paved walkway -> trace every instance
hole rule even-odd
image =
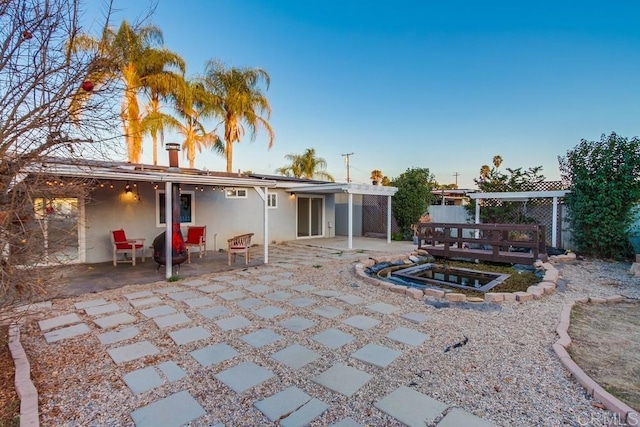
[[[124,373],[121,379],[128,387],[132,396],[151,391],[167,383],[185,384],[183,389],[132,411],[130,416],[136,426],[179,426],[189,423],[198,424],[198,419],[206,415],[202,402],[186,389],[191,377],[203,374],[206,369],[226,361],[238,361],[213,375],[231,393],[241,394],[249,390],[259,390],[261,384],[274,379],[286,384],[289,372],[308,367],[321,357],[319,347],[327,349],[334,359],[328,369],[310,376],[307,380],[336,394],[350,398],[407,352],[419,352],[422,344],[429,340],[427,315],[408,311],[402,307],[368,299],[366,293],[319,290],[313,286],[292,280],[294,269],[311,268],[319,262],[319,251],[282,251],[275,246],[271,253],[272,263],[256,269],[236,269],[206,280],[196,277],[162,285],[151,290],[127,293],[121,299],[107,300],[98,295],[75,305],[71,312],[42,320],[38,324],[48,345],[55,346],[74,337],[85,336],[103,346],[116,366],[161,352],[159,343],[139,338],[142,329],[152,327],[163,330],[163,339],[172,340],[176,352],[184,351],[183,347],[196,348],[188,353],[198,364],[195,370],[180,365],[178,358]],[[423,426],[437,421],[437,426],[491,426],[489,422],[406,386],[400,386],[372,403],[369,410],[379,410],[406,426]],[[321,398],[305,392],[305,384],[290,383],[278,392],[255,399],[252,404],[256,419],[268,420],[279,426],[305,426],[328,411],[341,411],[331,399]],[[390,332],[377,336],[376,340],[344,355],[341,350],[362,331],[375,331],[376,328]],[[276,344],[283,338],[303,331],[312,331],[311,339],[284,346]],[[269,363],[254,356],[245,358],[242,353],[269,345],[273,347]],[[348,417],[332,425],[345,427],[362,425]],[[208,338],[221,330],[225,332],[223,341],[212,343]],[[365,363],[358,369],[346,363],[350,359]],[[218,419],[216,426],[233,425],[229,419]],[[205,326],[194,326],[195,320],[207,319]],[[275,359],[282,369],[269,369]],[[344,257],[362,256],[355,252],[345,253]],[[286,304],[273,305],[273,301]],[[237,345],[241,341],[249,345]]]

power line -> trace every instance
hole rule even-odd
[[[342,156],[346,158],[347,177],[347,183],[349,183],[351,182],[350,175],[350,156],[354,155],[356,153],[352,152],[351,153],[341,154]]]

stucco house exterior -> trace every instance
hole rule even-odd
[[[38,216],[45,226],[49,217],[69,221],[68,229],[77,234],[77,246],[65,250],[64,262],[93,264],[111,261],[112,254],[111,230],[123,228],[129,238],[144,238],[148,257],[153,239],[166,229],[166,197],[174,183],[180,186],[180,220],[185,235],[187,225],[207,226],[207,250],[226,249],[227,239],[239,234],[254,233],[252,243],[262,246],[267,263],[269,244],[308,238],[330,238],[339,235],[359,236],[357,206],[363,194],[376,194],[386,198],[390,214],[391,199],[397,188],[348,183],[335,183],[270,175],[251,174],[247,175],[185,168],[101,161],[65,162],[54,158],[30,167],[27,173],[49,176],[62,184],[65,179],[90,179],[88,197],[69,194],[39,202],[48,211]]]

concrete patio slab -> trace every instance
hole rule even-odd
[[[395,341],[403,343],[408,345],[415,346],[419,346],[425,341],[429,339],[428,335],[418,331],[408,328],[403,327],[399,327],[392,331],[387,334],[386,337]]]
[[[44,335],[45,339],[47,343],[51,343],[85,334],[90,332],[90,328],[84,323],[78,324],[55,330],[47,332]]]
[[[146,298],[142,298],[130,300],[130,305],[135,308],[138,308],[145,305],[148,305],[160,303],[163,301],[161,299],[155,296],[154,296]]]
[[[337,291],[333,290],[318,290],[320,291],[315,291],[311,293],[313,294],[322,297],[328,298],[337,297],[342,295],[342,292]]]
[[[259,294],[266,293],[272,291],[272,288],[268,286],[261,284],[258,285],[250,286],[246,288],[248,291]]]
[[[380,302],[378,303],[371,304],[367,306],[366,307],[366,308],[372,311],[377,312],[381,314],[392,314],[398,311],[400,308],[396,306],[386,303]]]
[[[164,305],[151,308],[140,310],[141,314],[148,318],[152,318],[160,316],[163,316],[171,314],[176,313],[176,309],[174,307],[167,305]]]
[[[283,301],[289,299],[291,296],[291,294],[287,292],[282,291],[278,291],[270,294],[264,295],[264,297],[273,301]]]
[[[200,365],[204,367],[216,364],[232,358],[240,354],[232,347],[226,343],[221,343],[212,345],[190,352],[190,354]]]
[[[98,338],[101,343],[106,345],[115,343],[126,340],[131,339],[137,336],[140,332],[138,328],[134,326],[131,326],[118,331],[114,331],[108,332],[98,335]]]
[[[227,331],[243,328],[248,326],[252,323],[248,319],[243,316],[239,315],[228,318],[219,320],[215,322],[222,330]]]
[[[299,292],[308,292],[312,291],[316,289],[316,287],[309,284],[302,284],[290,288]]]
[[[147,356],[159,353],[159,349],[150,342],[148,340],[110,349],[107,349],[107,352],[116,364],[126,362]]]
[[[217,295],[227,301],[230,301],[243,298],[246,296],[243,292],[239,291],[227,291],[229,292],[224,292]]]
[[[153,366],[147,367],[133,371],[123,376],[123,380],[134,394],[139,394],[160,386],[163,384],[163,380]]]
[[[401,317],[410,321],[417,324],[421,324],[424,323],[429,320],[429,316],[423,313],[417,312],[411,312],[409,313],[403,314]]]
[[[172,315],[156,317],[153,318],[154,323],[161,329],[163,329],[191,322],[191,319],[185,314],[180,312]]]
[[[276,422],[283,427],[302,427],[307,425],[314,419],[319,416],[328,409],[327,405],[319,400],[308,395],[303,391],[295,386],[291,386],[283,391],[263,400],[257,402],[253,405],[266,415],[272,422]]]
[[[343,314],[344,310],[341,309],[336,307],[330,306],[321,306],[311,310],[314,313],[320,316],[328,318],[335,318]]]
[[[241,340],[256,348],[259,348],[276,342],[283,338],[283,336],[278,334],[273,331],[269,329],[262,329],[252,332],[241,337]]]
[[[80,302],[74,304],[74,307],[79,310],[97,306],[106,305],[107,303],[108,302],[103,299],[97,299],[93,300],[89,300]]]
[[[207,411],[186,391],[180,391],[141,408],[130,413],[136,427],[180,427],[205,415]]]
[[[213,376],[237,393],[241,393],[275,376],[272,372],[252,362],[245,362],[223,371]]]
[[[392,417],[403,423],[409,427],[423,427],[427,424],[433,423],[449,406],[432,398],[407,387],[402,386],[375,403],[374,406]]]
[[[349,318],[345,319],[342,323],[346,324],[361,330],[367,330],[372,328],[376,326],[382,322],[377,319],[370,317],[362,315],[357,315]]]
[[[369,381],[373,378],[373,376],[357,369],[340,363],[337,363],[326,371],[311,380],[331,390],[348,397],[352,396]]]
[[[81,320],[76,313],[73,313],[39,321],[38,324],[41,330],[44,331],[62,326],[68,325],[81,322]]]
[[[297,282],[293,280],[287,279],[282,279],[284,280],[279,280],[274,283],[275,286],[282,287],[289,287],[295,285]]]
[[[163,294],[167,294],[184,291],[186,289],[185,288],[178,286],[170,286],[172,287],[168,287],[157,289],[156,288],[155,292]]]
[[[227,289],[223,286],[222,286],[215,284],[210,284],[212,285],[208,285],[200,287],[197,289],[199,290],[206,293],[216,293]]]
[[[152,297],[154,294],[150,291],[139,291],[141,292],[137,292],[126,294],[124,295],[127,300],[131,300],[141,298]]]
[[[212,319],[224,316],[230,314],[230,310],[223,306],[216,306],[214,307],[213,307],[201,310],[199,312],[202,316],[208,319]]]
[[[201,326],[186,328],[171,332],[168,334],[177,345],[182,345],[190,343],[196,341],[209,338],[212,335],[205,328]]]
[[[114,315],[98,318],[93,320],[95,324],[104,329],[134,322],[138,319],[132,315],[128,313],[120,313]]]
[[[204,297],[200,297],[189,299],[184,300],[185,303],[191,308],[196,308],[206,306],[211,306],[215,304],[214,300],[206,296],[202,296]]]
[[[350,355],[354,358],[369,364],[384,368],[391,364],[396,359],[402,355],[402,352],[376,344],[370,343]]]
[[[176,301],[181,301],[196,298],[200,295],[196,292],[192,291],[188,290],[190,291],[184,291],[167,294],[172,299]]]
[[[303,308],[317,303],[317,301],[313,299],[309,298],[300,298],[288,301],[288,303],[295,306],[299,308]]]
[[[351,335],[336,329],[329,329],[322,332],[311,337],[314,340],[334,350],[339,348],[349,343],[356,338]]]
[[[313,321],[299,316],[294,316],[294,317],[287,319],[283,321],[279,322],[279,325],[293,332],[301,332],[312,327],[317,324]]]
[[[271,357],[276,360],[292,369],[297,370],[316,360],[321,357],[321,355],[299,344],[294,344],[273,354]]]
[[[85,308],[85,314],[92,316],[99,315],[109,313],[121,310],[121,307],[115,303],[108,304],[95,306]]]
[[[364,302],[363,298],[359,296],[351,294],[343,294],[339,296],[338,295],[337,299],[351,305],[355,305],[360,304]]]
[[[165,376],[169,382],[174,382],[184,378],[187,374],[178,364],[173,361],[167,361],[159,364],[158,367]]]
[[[287,312],[285,312],[285,311],[280,308],[276,306],[265,306],[267,307],[260,308],[253,311],[253,313],[265,319],[270,319],[281,315]]]
[[[235,303],[242,308],[250,310],[261,306],[267,303],[259,299],[255,298],[248,298],[250,299],[246,299],[239,301]]]

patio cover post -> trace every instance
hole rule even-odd
[[[350,191],[348,194],[348,249],[352,249],[353,245],[353,195]]]
[[[482,199],[478,199],[476,200],[475,213],[475,223],[478,224],[480,223],[480,206]],[[474,232],[475,236],[474,236],[476,239],[479,238],[479,231],[477,228]]]
[[[264,252],[264,264],[268,264],[268,247],[269,243],[268,222],[269,224],[268,217],[268,202],[269,196],[268,191],[268,187],[264,187],[264,192],[265,196],[263,202],[264,215],[263,216],[263,230]]]
[[[557,244],[557,227],[558,223],[557,219],[558,209],[558,198],[559,197],[555,196],[551,199],[553,199],[552,208],[552,245],[554,248]]]
[[[391,243],[391,226],[392,206],[392,196],[387,196],[387,243]]]
[[[165,275],[166,279],[170,279],[173,273],[172,264],[172,224],[173,220],[172,215],[172,182],[168,181],[165,184],[165,257],[166,261],[165,270]]]

